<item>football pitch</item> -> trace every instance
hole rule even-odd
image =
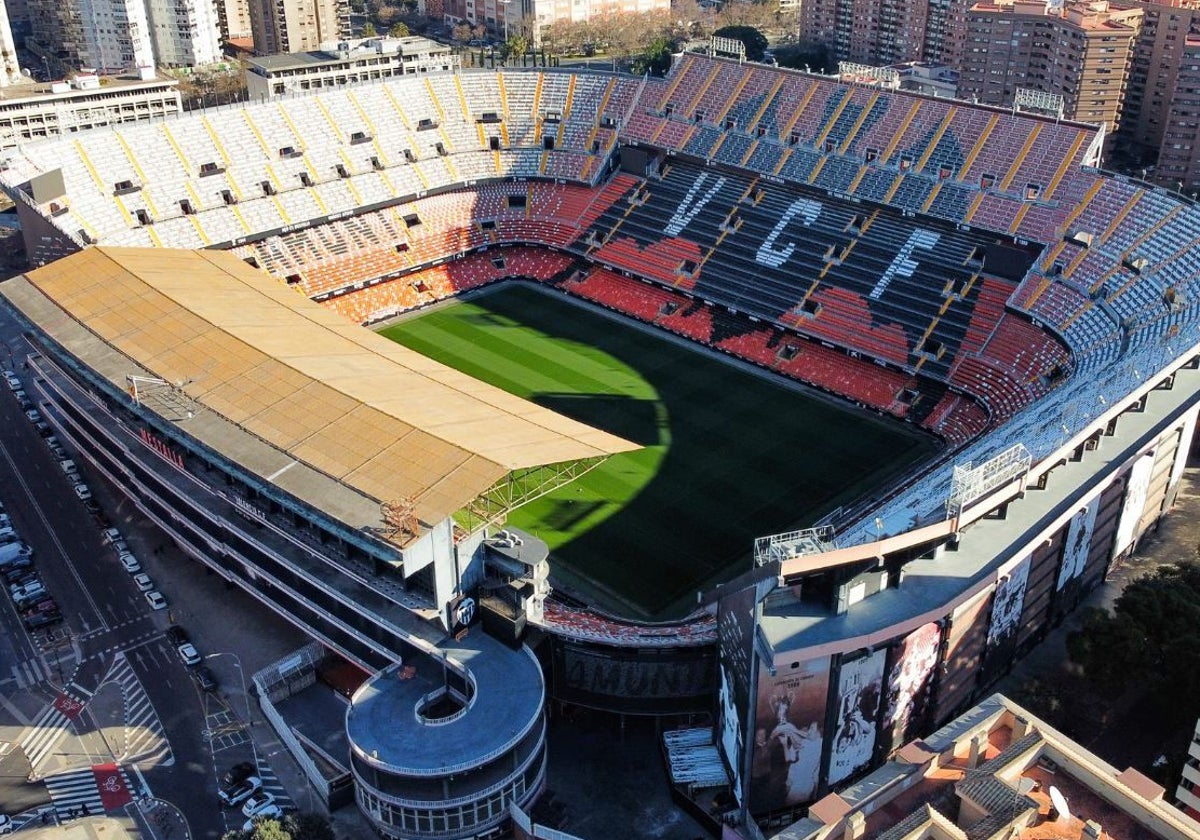
[[[909,429],[804,393],[704,351],[578,304],[560,294],[525,285],[507,284],[463,302],[456,302],[382,330],[385,336],[483,381],[643,446],[641,450],[614,456],[575,482],[514,511],[508,523],[536,534],[551,546],[553,579],[607,609],[637,620],[665,619],[687,613],[698,591],[747,571],[754,537],[807,526],[839,505],[848,503],[934,451],[934,443]]]

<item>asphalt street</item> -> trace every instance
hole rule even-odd
[[[217,779],[227,767],[244,760],[257,760],[267,788],[284,801],[312,809],[314,799],[247,693],[254,671],[308,642],[303,635],[177,551],[124,497],[116,494],[77,457],[78,470],[100,504],[100,516],[88,512],[56,458],[9,389],[0,383],[0,500],[20,537],[34,548],[35,568],[64,615],[64,624],[34,632],[27,631],[8,597],[0,608],[0,808],[30,827],[97,814],[116,800],[102,798],[104,784],[132,803],[107,812],[152,837],[163,836],[148,814],[178,814],[191,838],[215,838],[244,820],[239,811],[222,811],[216,797]],[[215,694],[201,692],[163,632],[170,623],[183,624],[220,685]],[[155,612],[102,536],[103,525],[115,525],[169,606]],[[30,399],[38,402],[30,371],[22,367],[23,343],[7,313],[0,309],[0,363],[20,376]],[[92,767],[116,764],[117,782],[95,774]]]

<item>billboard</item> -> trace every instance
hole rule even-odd
[[[842,663],[839,682],[836,730],[833,740],[828,780],[831,785],[841,782],[869,764],[874,752],[878,716],[882,694],[886,649],[882,649],[859,659]]]
[[[773,670],[760,666],[750,784],[750,807],[756,814],[814,800],[818,789],[829,682],[830,658],[822,657],[802,663],[788,663],[782,655]]]
[[[1070,520],[1064,544],[1062,561],[1055,590],[1061,592],[1069,582],[1076,579],[1083,573],[1088,558],[1092,535],[1099,507],[1100,498],[1096,496]]]
[[[1175,487],[1183,475],[1192,447],[1192,439],[1197,421],[1197,409],[1193,409],[1187,414],[1180,431],[1180,437],[1168,485],[1168,492]]]
[[[939,654],[941,629],[937,623],[931,622],[916,629],[893,648],[892,664],[887,683],[886,703],[881,736],[885,753],[889,753],[926,730],[931,704],[932,685]]]
[[[1024,596],[1031,565],[1032,553],[1017,563],[998,583],[995,592],[987,638],[987,645],[989,650],[1013,640],[1019,626],[1023,608]]]
[[[1133,543],[1137,536],[1137,529],[1144,510],[1154,464],[1154,453],[1145,453],[1136,460],[1130,470],[1125,492],[1125,496],[1119,521],[1114,555],[1122,553]]]
[[[720,685],[719,689],[721,746],[732,778],[735,795],[740,804],[743,794],[742,761],[745,754],[745,734],[749,718],[752,649],[754,628],[755,588],[747,588],[720,600],[718,607],[718,641],[720,653]]]

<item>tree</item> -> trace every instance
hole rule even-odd
[[[522,34],[515,34],[509,36],[504,45],[506,58],[521,58],[522,60],[528,51],[528,41]]]
[[[635,60],[633,67],[634,73],[638,75],[648,74],[656,76],[663,76],[670,69],[673,46],[672,40],[664,36],[658,36],[652,40],[644,53]]]
[[[314,813],[295,813],[284,816],[283,825],[291,836],[292,840],[335,840],[335,834],[329,819],[322,815]]]
[[[1164,714],[1178,715],[1181,720],[1194,720],[1200,712],[1200,562],[1186,561],[1161,567],[1131,583],[1117,599],[1112,613],[1094,608],[1085,614],[1082,628],[1068,636],[1067,646],[1070,659],[1082,667],[1085,675],[1102,691],[1114,696],[1134,689],[1166,700],[1163,707]]]
[[[739,25],[728,25],[714,31],[712,36],[731,38],[742,42],[745,47],[746,58],[751,61],[761,61],[768,44],[768,40],[759,30],[749,26]]]
[[[398,22],[391,27],[388,31],[388,37],[398,38],[405,37],[411,34],[408,25],[403,22]]]
[[[812,43],[801,43],[776,47],[773,51],[776,61],[779,66],[797,69],[806,69],[818,73],[827,73],[832,72],[834,68],[828,47],[822,44]]]
[[[454,41],[461,43],[466,43],[472,39],[472,31],[470,26],[465,23],[461,23],[453,27],[452,32],[452,37]]]
[[[362,31],[362,36],[367,38],[377,36],[377,31],[373,22],[367,21],[364,25]]]

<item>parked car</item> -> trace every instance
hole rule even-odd
[[[11,834],[14,830],[14,825],[11,817],[5,814],[0,814],[0,834]]]
[[[39,435],[44,438],[49,437],[52,433],[52,428],[43,420],[35,422],[35,427]]]
[[[81,483],[74,485],[74,489],[77,496],[81,501],[87,501],[92,498],[92,494],[86,484]]]
[[[12,592],[13,599],[19,608],[23,606],[41,599],[48,594],[43,584],[39,581],[35,581]]]
[[[39,410],[30,408],[24,412],[31,423],[35,423],[41,422],[42,419]]]
[[[240,804],[262,788],[262,780],[256,776],[249,776],[238,782],[221,789],[218,794],[224,805],[232,807]]]
[[[147,574],[143,573],[138,573],[133,576],[133,581],[138,590],[144,592],[152,590],[154,586],[153,582]]]
[[[37,578],[36,572],[26,572],[24,575],[26,579],[20,582],[9,583],[9,592],[15,597],[20,591],[29,587],[29,585],[35,582],[42,586],[40,579]]]
[[[219,684],[211,670],[207,666],[201,665],[191,670],[191,675],[197,686],[201,691],[210,693],[218,690]]]
[[[0,527],[0,543],[9,543],[14,542],[18,539],[18,535],[14,529],[10,527]]]
[[[122,539],[120,531],[114,527],[109,527],[102,530],[101,535],[104,543],[113,543]]]
[[[22,609],[22,615],[27,617],[33,614],[59,612],[59,608],[55,600],[51,596],[46,596],[45,598],[30,604]]]
[[[180,625],[171,625],[163,632],[169,643],[176,647],[190,641],[190,637],[186,630]]]
[[[202,659],[194,645],[189,642],[180,645],[176,648],[178,656],[185,666],[191,667],[200,664]]]
[[[70,459],[64,459],[60,461],[60,466],[64,474],[68,474],[77,472],[77,468],[75,462]]]
[[[9,559],[0,564],[0,566],[6,573],[13,570],[32,568],[33,562],[29,555],[15,554]]]
[[[276,805],[272,804],[247,821],[243,825],[242,830],[248,832],[254,830],[255,823],[262,820],[271,819],[280,819],[283,815],[283,810]]]
[[[122,553],[119,558],[124,570],[132,574],[142,571],[139,561],[130,553]]]
[[[253,818],[274,804],[275,800],[274,795],[266,791],[260,790],[246,799],[242,806],[242,812],[246,817]]]
[[[13,568],[8,566],[3,573],[5,581],[10,584],[20,583],[23,584],[37,578],[37,571],[33,569],[29,566]]]
[[[167,608],[167,602],[164,596],[156,590],[152,590],[144,593],[146,599],[152,610],[158,611]]]
[[[58,611],[53,613],[38,613],[24,619],[25,626],[30,630],[36,630],[55,625],[63,621],[62,615]]]
[[[19,557],[31,557],[33,553],[32,547],[19,540],[15,540],[0,544],[0,566],[8,563]]]
[[[257,768],[255,763],[246,761],[248,762],[241,762],[229,768],[222,777],[220,782],[222,788],[231,786],[257,774]]]

